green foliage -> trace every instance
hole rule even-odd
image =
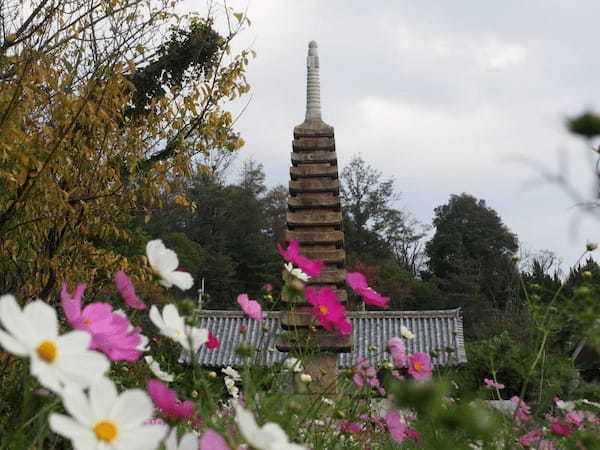
[[[591,111],[587,111],[573,118],[568,119],[567,126],[570,132],[583,137],[587,139],[591,139],[599,135],[600,135],[600,117]]]

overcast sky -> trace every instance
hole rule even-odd
[[[227,2],[236,9],[246,10],[253,25],[238,38],[237,47],[250,47],[258,53],[247,71],[253,98],[237,127],[247,144],[239,158],[250,156],[264,164],[269,185],[288,182],[293,127],[304,120],[307,42],[315,39],[319,45],[323,120],[335,128],[336,149],[341,168],[356,154],[388,176],[394,176],[402,195],[400,206],[425,223],[431,223],[434,207],[446,203],[450,195],[465,192],[487,201],[528,250],[552,249],[564,260],[563,269],[574,263],[588,240],[600,241],[600,220],[585,216],[560,186],[543,179],[541,168],[565,175],[587,199],[593,191],[592,155],[583,142],[567,134],[563,123],[566,117],[597,105],[600,100],[600,53],[598,49],[598,22],[600,3],[596,0],[558,0],[485,2],[460,0],[444,1],[253,0]],[[188,1],[187,7],[192,10],[198,2]]]

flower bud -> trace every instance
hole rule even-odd
[[[312,378],[311,375],[304,373],[300,375],[300,380],[304,383],[308,383],[312,382]]]
[[[215,378],[217,377],[217,373],[215,371],[211,371],[207,373],[208,378]]]
[[[591,271],[584,271],[583,273],[582,271],[582,276],[586,278],[592,278],[593,275]]]
[[[588,242],[586,245],[586,250],[590,252],[596,250],[598,247],[598,243],[596,242]]]
[[[392,370],[394,368],[394,364],[389,361],[386,361],[383,365],[385,369]]]

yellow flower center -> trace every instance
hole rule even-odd
[[[110,421],[105,420],[98,422],[94,425],[93,430],[96,435],[98,439],[107,442],[111,442],[117,437],[118,431],[116,425]]]
[[[320,312],[324,315],[327,315],[329,311],[327,307],[322,305],[320,306],[319,307]]]
[[[53,362],[56,357],[57,353],[57,347],[53,342],[49,341],[44,341],[38,345],[36,349],[39,356],[44,360],[49,363]]]
[[[85,326],[89,326],[91,323],[91,319],[87,318],[86,317],[83,321],[83,323]]]
[[[422,370],[423,366],[423,364],[422,363],[417,361],[418,362],[414,362],[413,367],[415,371],[420,372]]]

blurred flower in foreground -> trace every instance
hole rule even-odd
[[[31,358],[30,371],[44,387],[60,393],[66,385],[73,383],[84,388],[99,380],[109,368],[109,362],[105,356],[98,352],[88,350],[91,340],[90,334],[83,331],[72,331],[59,336],[58,331],[58,322],[55,310],[43,301],[37,300],[26,305],[22,311],[12,295],[0,296],[0,322],[4,328],[0,333],[0,343],[9,353]]]
[[[374,305],[385,309],[389,308],[390,297],[384,297],[368,286],[366,276],[359,272],[346,273],[346,280],[349,286],[356,292],[361,295],[365,303]]]
[[[135,291],[135,287],[132,281],[123,270],[116,272],[114,277],[115,283],[117,289],[128,306],[132,308],[140,310],[147,309],[148,307],[137,295]]]
[[[285,251],[279,243],[277,243],[277,248],[281,256],[287,261],[296,265],[307,275],[311,277],[318,277],[324,265],[324,262],[319,260],[312,260],[300,254],[299,249],[299,243],[295,240],[291,240],[287,249]]]
[[[251,318],[257,321],[261,322],[267,317],[266,313],[263,313],[261,306],[257,301],[249,299],[248,294],[240,294],[237,298],[237,302],[240,306],[245,314]]]
[[[91,387],[87,396],[78,388],[73,385],[68,386],[63,393],[63,403],[70,416],[54,413],[50,415],[49,420],[50,428],[55,432],[71,440],[73,447],[77,449],[134,450],[156,449],[168,430],[165,425],[144,423],[152,418],[153,410],[152,402],[146,393],[138,389],[127,390],[119,395],[112,381],[103,378]]]
[[[162,413],[173,418],[190,418],[193,414],[195,410],[195,405],[190,401],[181,402],[177,397],[176,393],[159,380],[150,380],[148,383],[148,392],[156,406],[160,409]]]

